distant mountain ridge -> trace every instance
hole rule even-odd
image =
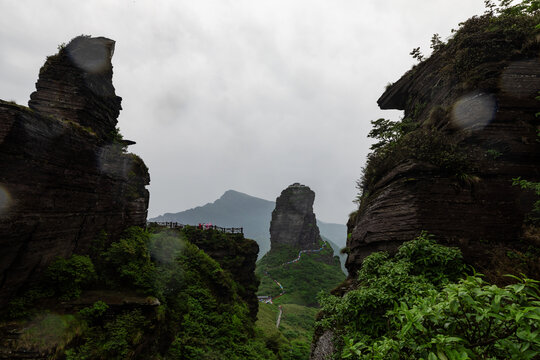
[[[275,202],[259,198],[233,190],[228,190],[218,199],[212,203],[208,203],[204,205],[176,213],[167,213],[150,219],[147,221],[164,222],[178,222],[184,224],[195,225],[201,223],[210,223],[224,227],[244,227],[244,236],[256,240],[260,247],[259,258],[263,256],[270,248],[270,233],[269,231],[272,211],[275,209]],[[328,223],[317,220],[321,235],[336,245],[337,247],[342,248],[346,246],[346,226],[342,224]]]

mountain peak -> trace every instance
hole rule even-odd
[[[231,189],[224,192],[224,194],[218,199],[227,199],[241,197],[251,197],[251,196],[241,192],[239,192]]]
[[[273,203],[271,201],[255,197],[238,191],[232,190],[228,190],[223,193],[223,195],[218,199],[217,199],[215,203],[219,203],[224,201],[228,202],[235,201],[233,202],[243,201],[247,201],[251,203]]]

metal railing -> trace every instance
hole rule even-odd
[[[175,229],[181,229],[187,226],[189,226],[205,230],[209,230],[210,229],[226,233],[236,234],[235,233],[243,234],[243,227],[236,228],[234,227],[229,228],[221,227],[214,225],[205,224],[191,225],[187,225],[176,222],[147,222],[147,225],[156,224],[154,225],[164,226],[168,228]]]

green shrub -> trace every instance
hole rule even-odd
[[[478,276],[470,276],[458,283],[448,284],[441,292],[433,290],[406,303],[402,301],[386,314],[389,324],[389,331],[382,337],[370,343],[361,341],[355,342],[348,338],[343,353],[343,357],[365,359],[532,359],[540,355],[540,295],[538,291],[538,282],[530,279],[519,279],[518,283],[501,288],[486,283]]]
[[[486,283],[479,275],[469,276],[458,281],[458,277],[465,270],[459,250],[438,245],[424,232],[420,237],[401,246],[393,259],[385,253],[374,253],[366,258],[359,273],[360,288],[349,292],[342,298],[321,294],[322,318],[318,323],[318,327],[334,329],[336,336],[337,357],[354,359],[431,359],[435,360],[468,359],[533,359],[540,354],[540,294],[537,281],[525,278],[516,278],[518,283],[501,288]]]
[[[186,242],[175,261],[176,267],[170,272],[164,285],[166,289],[164,294],[168,309],[167,318],[171,320],[170,326],[177,329],[174,339],[168,351],[167,357],[173,359],[261,359],[265,358],[263,354],[269,350],[262,351],[262,341],[253,338],[253,323],[249,316],[248,308],[239,298],[237,294],[237,286],[228,273],[223,270],[218,263],[190,242]],[[254,351],[254,347],[260,350]]]
[[[104,316],[109,307],[105,302],[101,301],[97,301],[90,307],[86,307],[80,310],[79,313],[87,322],[94,325],[99,323],[103,320],[103,316]]]
[[[486,150],[486,155],[495,160],[502,156],[502,153],[499,151],[495,149],[490,149]]]
[[[363,194],[372,193],[377,182],[381,179],[398,165],[407,160],[414,160],[431,164],[435,166],[441,174],[446,174],[452,176],[457,176],[471,171],[471,166],[465,153],[458,148],[456,144],[452,143],[446,135],[442,131],[434,130],[419,129],[403,135],[395,140],[387,143],[368,155],[368,159],[361,178],[357,183],[357,187],[360,191],[357,197],[358,200],[362,199]]]
[[[464,269],[460,252],[456,249],[448,248],[438,245],[427,233],[423,233],[417,239],[403,244],[394,258],[383,252],[373,253],[365,259],[359,272],[358,280],[361,285],[358,289],[350,291],[342,297],[321,293],[319,296],[323,317],[318,323],[318,327],[334,329],[337,334],[356,341],[361,340],[368,343],[384,335],[388,329],[388,320],[385,314],[393,308],[395,303],[418,297],[430,291],[435,290],[456,279]],[[336,345],[340,350],[344,345],[343,341],[338,341]]]
[[[30,284],[24,292],[15,298],[11,299],[6,309],[2,309],[2,317],[9,319],[21,318],[30,316],[35,309],[34,305],[38,299],[56,296],[61,300],[70,300],[80,297],[83,288],[87,287],[97,280],[97,275],[92,261],[88,256],[78,255],[73,255],[69,258],[57,258],[51,262],[40,280]]]
[[[433,239],[433,236],[423,231],[420,236],[413,241],[407,242],[400,246],[395,257],[398,261],[402,260],[411,263],[410,274],[417,276],[423,276],[430,282],[437,286],[442,283],[459,279],[465,271],[465,267],[463,263],[463,259],[460,249],[438,245]]]
[[[483,16],[474,17],[461,24],[461,28],[457,31],[455,35],[448,43],[446,56],[452,61],[452,65],[446,68],[447,72],[463,81],[471,88],[478,88],[481,83],[493,77],[495,70],[500,72],[506,65],[503,60],[511,60],[518,57],[525,57],[534,58],[538,51],[538,46],[534,39],[540,28],[536,26],[540,21],[540,13],[538,9],[538,0],[529,0],[521,1],[514,5],[510,5],[511,1],[501,0],[497,8],[491,1],[486,1],[488,9]],[[487,63],[494,66],[483,66]]]
[[[41,283],[35,283],[29,285],[28,289],[25,290],[22,295],[16,297],[10,300],[7,307],[1,311],[2,318],[4,318],[8,320],[29,317],[33,313],[35,309],[33,306],[37,299],[49,297],[54,295],[54,290]]]
[[[533,210],[527,215],[526,221],[531,223],[535,225],[539,225],[540,223],[540,182],[533,182],[521,179],[520,177],[513,179],[513,186],[519,186],[523,189],[535,191],[534,192],[537,198],[533,205]]]
[[[148,247],[149,239],[149,234],[141,228],[135,227],[130,227],[125,232],[120,240],[111,244],[107,250],[102,254],[106,263],[106,269],[109,279],[121,286],[126,286],[141,290],[147,293],[151,293],[154,289],[155,271],[155,266],[151,259]]]
[[[101,347],[106,359],[125,359],[129,353],[133,353],[136,346],[141,342],[144,332],[144,328],[147,324],[145,317],[141,314],[140,310],[136,309],[116,317],[114,321],[108,323],[104,326],[107,336],[106,340]]]
[[[49,265],[45,275],[49,285],[55,290],[56,294],[60,296],[60,299],[66,300],[76,298],[80,296],[83,286],[87,285],[91,282],[96,279],[96,273],[91,259],[88,256],[74,255],[68,259],[62,258],[58,258]]]
[[[370,147],[371,150],[376,150],[390,144],[394,144],[403,134],[401,126],[402,123],[382,118],[376,119],[378,120],[371,121],[372,127],[373,127],[368,134],[369,138],[377,139],[379,141]]]
[[[125,312],[117,316],[111,321],[107,322],[104,326],[93,326],[85,335],[85,343],[79,347],[68,350],[65,354],[67,360],[79,360],[102,359],[120,360],[132,358],[136,348],[143,340],[143,334],[148,322],[138,309]]]

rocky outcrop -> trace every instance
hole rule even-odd
[[[533,195],[512,185],[512,179],[518,177],[534,181],[540,180],[540,145],[537,139],[538,119],[534,116],[540,107],[537,97],[540,86],[539,39],[511,35],[502,28],[485,30],[490,24],[488,16],[470,19],[453,39],[387,89],[378,102],[382,109],[404,109],[404,120],[415,128],[404,136],[394,157],[370,156],[363,183],[363,197],[358,211],[349,221],[348,259],[346,265],[351,275],[355,274],[365,257],[374,251],[385,250],[392,252],[404,241],[410,240],[424,230],[436,235],[438,241],[461,247],[467,261],[479,267],[482,272],[496,272],[497,262],[490,251],[497,246],[518,247],[524,216],[532,207]]]
[[[116,132],[117,118],[121,109],[121,98],[116,96],[112,81],[112,70],[111,61],[116,43],[112,40],[101,37],[95,38],[81,36],[74,39],[65,47],[60,49],[59,53],[48,58],[45,64],[41,69],[39,79],[36,84],[37,91],[31,94],[29,105],[31,109],[43,115],[49,115],[63,121],[73,121],[84,127],[90,128],[102,140],[112,140]]]
[[[311,355],[310,360],[324,360],[331,359],[334,352],[334,348],[333,339],[334,335],[332,331],[327,330],[319,336],[316,336],[316,340],[312,344],[312,351]]]
[[[230,272],[233,278],[240,286],[237,290],[239,294],[249,307],[250,315],[255,322],[257,316],[258,308],[258,302],[256,293],[259,286],[259,281],[255,274],[255,270],[259,247],[256,241],[244,238],[243,234],[235,234],[223,233],[216,230],[201,230],[193,228],[189,228],[184,230],[189,241],[197,246],[220,264],[223,269]]]
[[[276,200],[276,206],[272,214],[270,229],[271,241],[271,248],[281,245],[286,245],[300,249],[313,249],[318,248],[320,236],[313,208],[315,194],[309,187],[296,183],[286,188]]]
[[[114,40],[82,36],[74,39],[57,54],[48,58],[42,69],[28,108],[11,103],[0,101],[0,257],[0,306],[4,304],[24,282],[43,269],[57,256],[67,257],[74,253],[86,253],[93,239],[103,230],[113,238],[131,225],[145,226],[149,195],[145,187],[149,182],[148,170],[140,158],[124,150],[130,142],[121,139],[116,129],[121,98],[116,96],[112,82],[111,58],[114,50]]]

